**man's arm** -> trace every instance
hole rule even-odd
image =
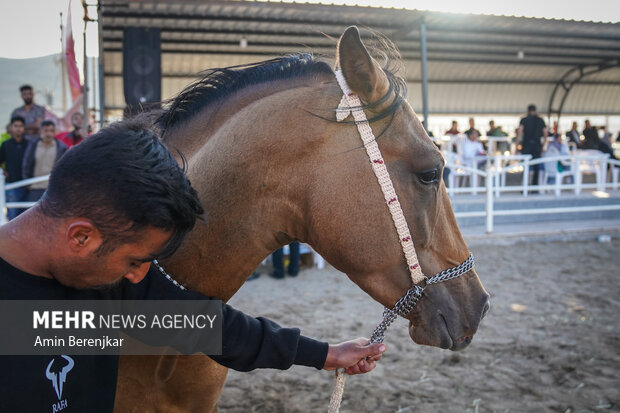
[[[221,365],[240,371],[248,371],[258,368],[266,368],[287,369],[294,364],[324,369],[346,368],[349,374],[365,373],[373,369],[385,349],[385,345],[377,343],[369,345],[365,339],[359,339],[334,345],[330,345],[301,335],[298,328],[283,328],[271,320],[251,317],[223,303],[222,307],[223,322],[222,355],[210,357]],[[139,300],[147,299],[170,300],[199,300],[212,299],[196,292],[181,289],[163,276],[153,265],[147,275],[139,284],[125,282],[120,285],[122,299]],[[200,351],[199,347],[194,351]]]

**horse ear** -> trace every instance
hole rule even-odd
[[[336,69],[341,70],[351,90],[367,103],[371,103],[376,101],[383,97],[389,90],[389,82],[384,72],[369,54],[361,40],[358,28],[354,26],[351,26],[345,30],[338,42],[337,48]]]

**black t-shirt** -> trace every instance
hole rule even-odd
[[[532,153],[527,151],[528,149],[532,150],[531,149],[540,151],[542,146],[540,138],[543,136],[543,130],[546,126],[544,121],[539,116],[535,115],[529,115],[521,119],[520,123],[524,128],[523,135],[523,139],[522,146],[523,144],[524,153]]]
[[[109,412],[113,410],[118,369],[118,356],[0,356],[2,371],[0,375],[0,412]],[[282,328],[272,321],[261,318],[253,318],[223,303],[223,329],[222,356],[211,356],[216,362],[239,371],[247,371],[259,368],[287,369],[293,364],[323,368],[329,344],[301,336],[298,329]],[[133,284],[125,280],[115,287],[107,290],[77,290],[60,284],[54,280],[31,275],[12,266],[0,258],[0,300],[47,300],[158,299],[193,300],[209,298],[198,293],[178,288],[153,267],[140,283]],[[66,370],[63,381],[58,378]],[[70,370],[64,368],[72,363]]]
[[[8,175],[5,182],[9,183],[22,180],[22,165],[25,152],[29,142],[24,137],[19,143],[13,138],[11,138],[4,142],[0,147],[0,164],[5,163],[6,171]]]

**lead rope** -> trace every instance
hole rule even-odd
[[[426,285],[443,281],[460,276],[473,268],[473,255],[470,255],[466,261],[455,267],[443,271],[428,279],[421,271],[411,235],[391,179],[383,158],[358,96],[351,91],[341,71],[336,70],[335,75],[339,85],[343,92],[343,96],[336,112],[336,118],[339,123],[352,114],[361,138],[371,163],[372,168],[380,186],[390,213],[392,217],[407,264],[413,284],[406,294],[398,300],[393,309],[384,308],[383,319],[371,334],[370,343],[378,343],[383,342],[387,328],[399,315],[403,316],[410,312],[419,300]],[[328,407],[328,413],[338,413],[343,396],[346,376],[344,369],[337,369],[335,373],[335,384]]]

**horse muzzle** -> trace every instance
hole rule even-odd
[[[418,344],[431,346],[458,351],[466,348],[472,341],[481,321],[486,315],[490,309],[489,296],[480,283],[475,274],[469,274],[464,277],[428,287],[417,305],[408,317],[409,321],[409,333],[412,340]]]

